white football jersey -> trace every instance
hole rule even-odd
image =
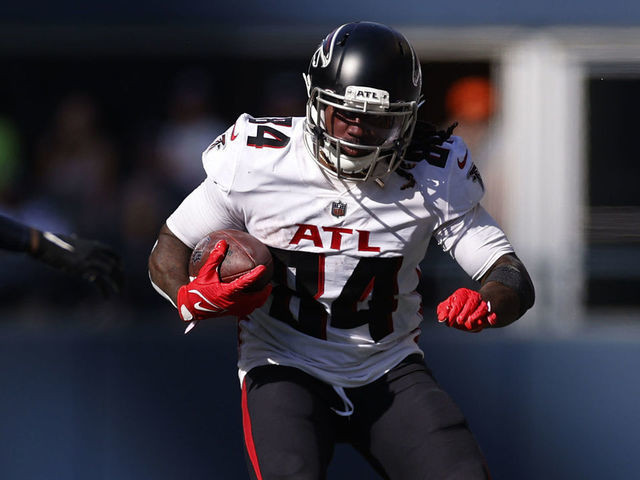
[[[502,255],[514,251],[503,233],[479,204],[485,188],[463,140],[454,136],[435,149],[431,157],[411,170],[417,186],[401,190],[407,180],[394,173],[384,179],[386,185],[338,180],[320,169],[303,144],[303,118],[257,119],[244,114],[202,154],[207,179],[187,197],[166,222],[171,231],[190,248],[213,230],[231,228],[247,231],[271,248],[275,265],[272,294],[266,304],[239,323],[239,378],[255,366],[270,364],[294,366],[336,387],[357,387],[377,379],[411,353],[422,353],[417,343],[421,320],[421,297],[416,291],[419,279],[419,265],[433,236],[461,265],[476,280]]]

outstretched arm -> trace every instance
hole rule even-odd
[[[123,273],[119,255],[109,247],[99,242],[78,237],[74,235],[63,235],[45,232],[0,215],[0,248],[13,251],[25,252],[44,263],[62,271],[78,275],[97,286],[103,294],[118,293],[123,283]]]

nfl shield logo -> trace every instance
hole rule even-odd
[[[340,217],[345,215],[347,206],[346,203],[344,203],[340,201],[334,201],[336,202],[332,202],[331,210],[331,214],[336,217]]]

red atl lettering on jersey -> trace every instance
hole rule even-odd
[[[322,248],[323,246],[322,241],[318,227],[314,225],[302,224],[297,224],[298,229],[290,243],[297,245],[300,241],[304,239],[313,241],[314,246]]]
[[[314,225],[306,224],[297,224],[298,229],[291,240],[290,244],[298,245],[302,240],[311,240],[315,247],[324,248],[320,230],[331,233],[331,240],[328,248],[335,250],[340,250],[342,242],[343,236],[352,235],[354,234],[352,229],[335,227],[318,227]],[[370,232],[365,230],[356,230],[358,237],[358,251],[369,252],[380,252],[380,247],[369,245]]]
[[[359,235],[358,240],[358,251],[380,252],[380,247],[370,246],[369,241],[370,232],[363,230],[357,230]]]
[[[332,233],[331,243],[330,248],[336,250],[340,250],[342,237],[342,234],[352,234],[354,230],[345,228],[333,227],[322,227],[323,231],[327,231]]]

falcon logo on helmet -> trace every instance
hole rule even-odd
[[[333,51],[336,37],[337,37],[339,32],[345,25],[332,32],[325,38],[314,54],[311,62],[314,67],[326,68],[331,61]]]
[[[417,57],[413,49],[411,49],[413,60],[413,84],[416,86],[421,87],[422,81],[422,76],[421,67]]]

